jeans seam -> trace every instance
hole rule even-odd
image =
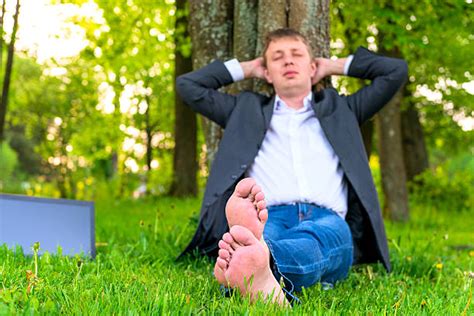
[[[270,240],[265,240],[264,238],[264,240],[268,247],[271,254],[277,271],[280,275],[282,277],[288,281],[291,286],[291,290],[288,292],[291,294],[293,292],[294,288],[293,282],[289,279],[280,271],[278,262],[274,255],[273,247]],[[278,283],[280,283],[280,280],[277,280]]]

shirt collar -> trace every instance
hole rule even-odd
[[[287,110],[298,112],[305,112],[309,109],[311,109],[312,94],[311,90],[303,100],[303,108],[296,110],[294,110],[287,106],[285,102],[277,95],[276,94],[274,105],[274,111],[278,111]]]

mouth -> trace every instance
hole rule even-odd
[[[283,76],[288,78],[292,78],[296,76],[298,73],[298,72],[293,70],[289,70],[289,71],[284,72]]]

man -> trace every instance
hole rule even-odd
[[[352,263],[380,262],[390,271],[387,242],[379,205],[358,126],[369,119],[388,102],[407,78],[407,66],[404,61],[376,55],[360,47],[353,56],[336,60],[313,58],[307,40],[299,33],[290,29],[280,29],[268,34],[263,57],[247,62],[229,61],[225,63],[216,61],[201,69],[177,78],[177,90],[188,105],[224,128],[224,134],[214,161],[206,187],[198,230],[184,254],[197,249],[203,254],[218,255],[214,271],[217,281],[225,286],[239,289],[241,293],[255,299],[258,295],[284,305],[293,292],[321,281],[333,283],[345,278]],[[326,76],[343,74],[373,81],[370,85],[349,96],[341,96],[332,87],[313,93],[310,88]],[[251,92],[243,92],[234,96],[217,91],[220,87],[245,78],[261,78],[273,85],[276,94],[270,98]]]

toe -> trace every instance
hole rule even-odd
[[[223,241],[229,245],[234,242],[232,235],[228,232],[223,235],[222,240]]]
[[[226,270],[228,266],[228,262],[225,260],[219,257],[218,259],[217,257],[216,263],[219,268],[223,271],[225,271]]]
[[[258,201],[256,204],[258,210],[262,210],[266,208],[266,201],[264,200],[260,200],[262,201]]]
[[[266,208],[259,210],[258,216],[260,220],[262,223],[266,223],[266,222],[268,219],[268,210]]]
[[[243,246],[248,246],[253,244],[258,243],[258,241],[252,232],[248,229],[244,227],[238,225],[234,225],[230,230],[230,233],[232,236],[235,242]]]
[[[223,241],[229,245],[230,250],[227,251],[232,252],[234,251],[241,246],[234,240],[233,236],[229,233],[225,233],[222,238]]]
[[[251,188],[250,195],[251,196],[255,198],[258,193],[262,192],[262,188],[258,185],[256,184]]]
[[[220,249],[224,249],[230,252],[228,253],[232,253],[233,251],[233,250],[229,244],[223,240],[220,240],[218,244],[218,245]]]
[[[249,196],[252,190],[256,183],[254,179],[250,178],[244,178],[246,179],[242,179],[237,185],[235,189],[235,193],[239,196],[245,198]]]
[[[255,194],[255,201],[258,202],[259,202],[265,199],[265,195],[264,195],[263,191],[261,191]]]
[[[230,255],[229,251],[228,251],[224,249],[219,249],[218,254],[220,259],[227,261],[230,259]]]
[[[214,275],[219,284],[226,285],[227,281],[226,283],[225,273],[216,262],[216,264],[214,267]]]

